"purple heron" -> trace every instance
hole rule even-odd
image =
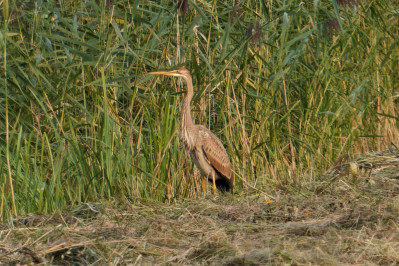
[[[189,71],[183,67],[164,71],[151,72],[148,74],[157,75],[162,75],[180,77],[186,81],[187,89],[182,102],[180,126],[180,138],[183,144],[184,149],[187,151],[191,159],[206,179],[203,179],[202,186],[204,190],[208,180],[212,182],[212,189],[214,196],[216,193],[216,188],[223,192],[228,191],[233,191],[232,173],[230,161],[226,151],[222,143],[209,129],[202,125],[197,125],[193,123],[191,116],[191,110],[190,105],[193,95],[193,88],[192,79]]]

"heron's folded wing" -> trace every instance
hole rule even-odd
[[[202,144],[204,153],[206,157],[209,161],[211,165],[215,170],[229,180],[231,177],[231,166],[229,158],[226,151],[221,142],[214,134],[204,127],[206,131],[202,128],[200,134],[203,136],[204,140]]]

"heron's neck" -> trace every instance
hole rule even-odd
[[[187,90],[182,102],[181,113],[180,136],[186,146],[190,149],[194,147],[194,136],[189,134],[189,128],[194,125],[193,124],[191,113],[190,105],[193,95],[193,87],[191,77],[186,79],[185,78],[187,85]]]
[[[190,105],[193,95],[193,87],[191,77],[186,79],[185,78],[187,85],[187,90],[184,97],[182,102],[181,113],[181,130],[192,125],[194,125],[193,124],[191,116],[191,110]]]

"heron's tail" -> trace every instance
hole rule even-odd
[[[220,178],[215,181],[217,189],[224,193],[225,192],[229,192],[229,191],[233,192],[233,187],[232,180],[230,179],[224,178]]]

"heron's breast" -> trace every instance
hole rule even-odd
[[[195,140],[193,135],[191,133],[190,135],[188,131],[185,127],[180,133],[180,138],[182,142],[184,147],[186,150],[191,152],[195,147]]]

